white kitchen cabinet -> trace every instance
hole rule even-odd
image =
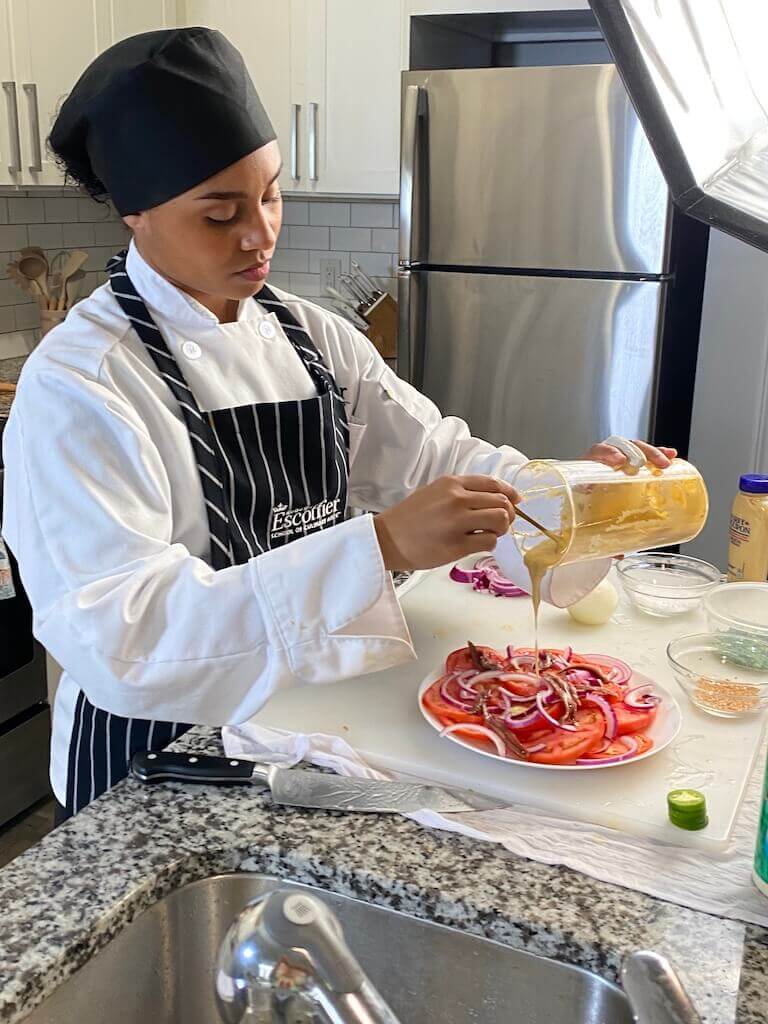
[[[284,191],[294,187],[290,172],[291,130],[291,3],[287,0],[180,0],[179,15],[186,27],[198,25],[218,29],[240,50],[265,108],[276,132],[284,162],[284,169],[279,182]]]
[[[169,26],[176,23],[176,0],[81,0],[53,3],[49,0],[0,0],[0,19],[4,19],[4,30],[0,35],[0,67],[7,65],[10,52],[12,75],[1,80],[14,82],[17,100],[22,169],[20,173],[9,177],[5,158],[2,182],[25,186],[62,184],[62,175],[46,148],[46,140],[61,103],[78,78],[95,56],[114,42],[136,32]],[[7,146],[9,122],[7,104],[3,109],[0,135]]]
[[[2,92],[0,99],[0,185],[15,185],[20,182],[22,167],[20,132],[18,121],[19,97],[19,83],[15,65],[10,29],[10,0],[0,0],[0,85]]]
[[[401,61],[400,46],[401,11],[399,3],[389,0],[361,3],[357,0],[325,0],[325,93],[319,101],[320,143],[323,147],[317,186],[323,193],[395,194],[398,190],[399,164],[400,80]]]
[[[393,194],[398,190],[401,0],[249,0],[182,0],[181,15],[186,25],[201,24],[220,29],[240,49],[276,131],[284,162],[281,186],[288,192],[327,194]]]
[[[61,174],[45,144],[53,121],[63,99],[82,72],[98,53],[97,26],[92,0],[67,0],[66,4],[52,4],[47,0],[11,0],[12,39],[17,56],[17,70],[21,79],[19,86],[19,110],[23,156],[23,184],[61,184]]]

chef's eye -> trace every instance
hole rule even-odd
[[[229,217],[222,218],[218,217],[206,216],[205,220],[209,223],[216,225],[225,225],[234,223],[237,219],[238,214],[234,214]]]
[[[278,192],[270,196],[265,197],[263,201],[265,204],[281,202],[282,198],[282,192]]]

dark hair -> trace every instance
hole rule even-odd
[[[107,189],[104,184],[94,172],[86,152],[84,152],[82,157],[76,157],[70,152],[66,157],[55,149],[49,136],[47,142],[48,150],[53,154],[56,164],[63,173],[65,184],[74,184],[83,192],[96,202],[103,203],[109,202],[110,197]]]
[[[107,188],[93,170],[85,143],[85,139],[81,136],[81,147],[78,152],[73,152],[72,146],[68,147],[66,157],[63,151],[56,148],[53,142],[53,130],[46,140],[47,149],[53,156],[57,166],[63,174],[65,184],[73,183],[93,200],[102,203],[109,202],[110,198]],[[59,100],[54,121],[54,127],[62,106],[67,97],[63,95]]]

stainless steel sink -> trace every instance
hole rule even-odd
[[[376,987],[405,1024],[631,1024],[632,1017],[623,991],[589,972],[382,908],[305,886],[291,886],[313,892],[329,902],[342,924],[347,942]],[[24,1024],[103,1024],[109,1020],[129,1024],[219,1024],[214,998],[213,973],[221,940],[234,917],[251,898],[288,883],[253,874],[229,874],[192,883],[172,893],[138,917],[104,949],[26,1018]]]

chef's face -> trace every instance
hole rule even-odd
[[[256,294],[265,283],[282,220],[282,199],[277,180],[282,165],[277,142],[273,141],[243,158],[194,188],[155,208],[123,218],[133,232],[141,255],[164,276],[206,305],[216,300],[239,300]]]

